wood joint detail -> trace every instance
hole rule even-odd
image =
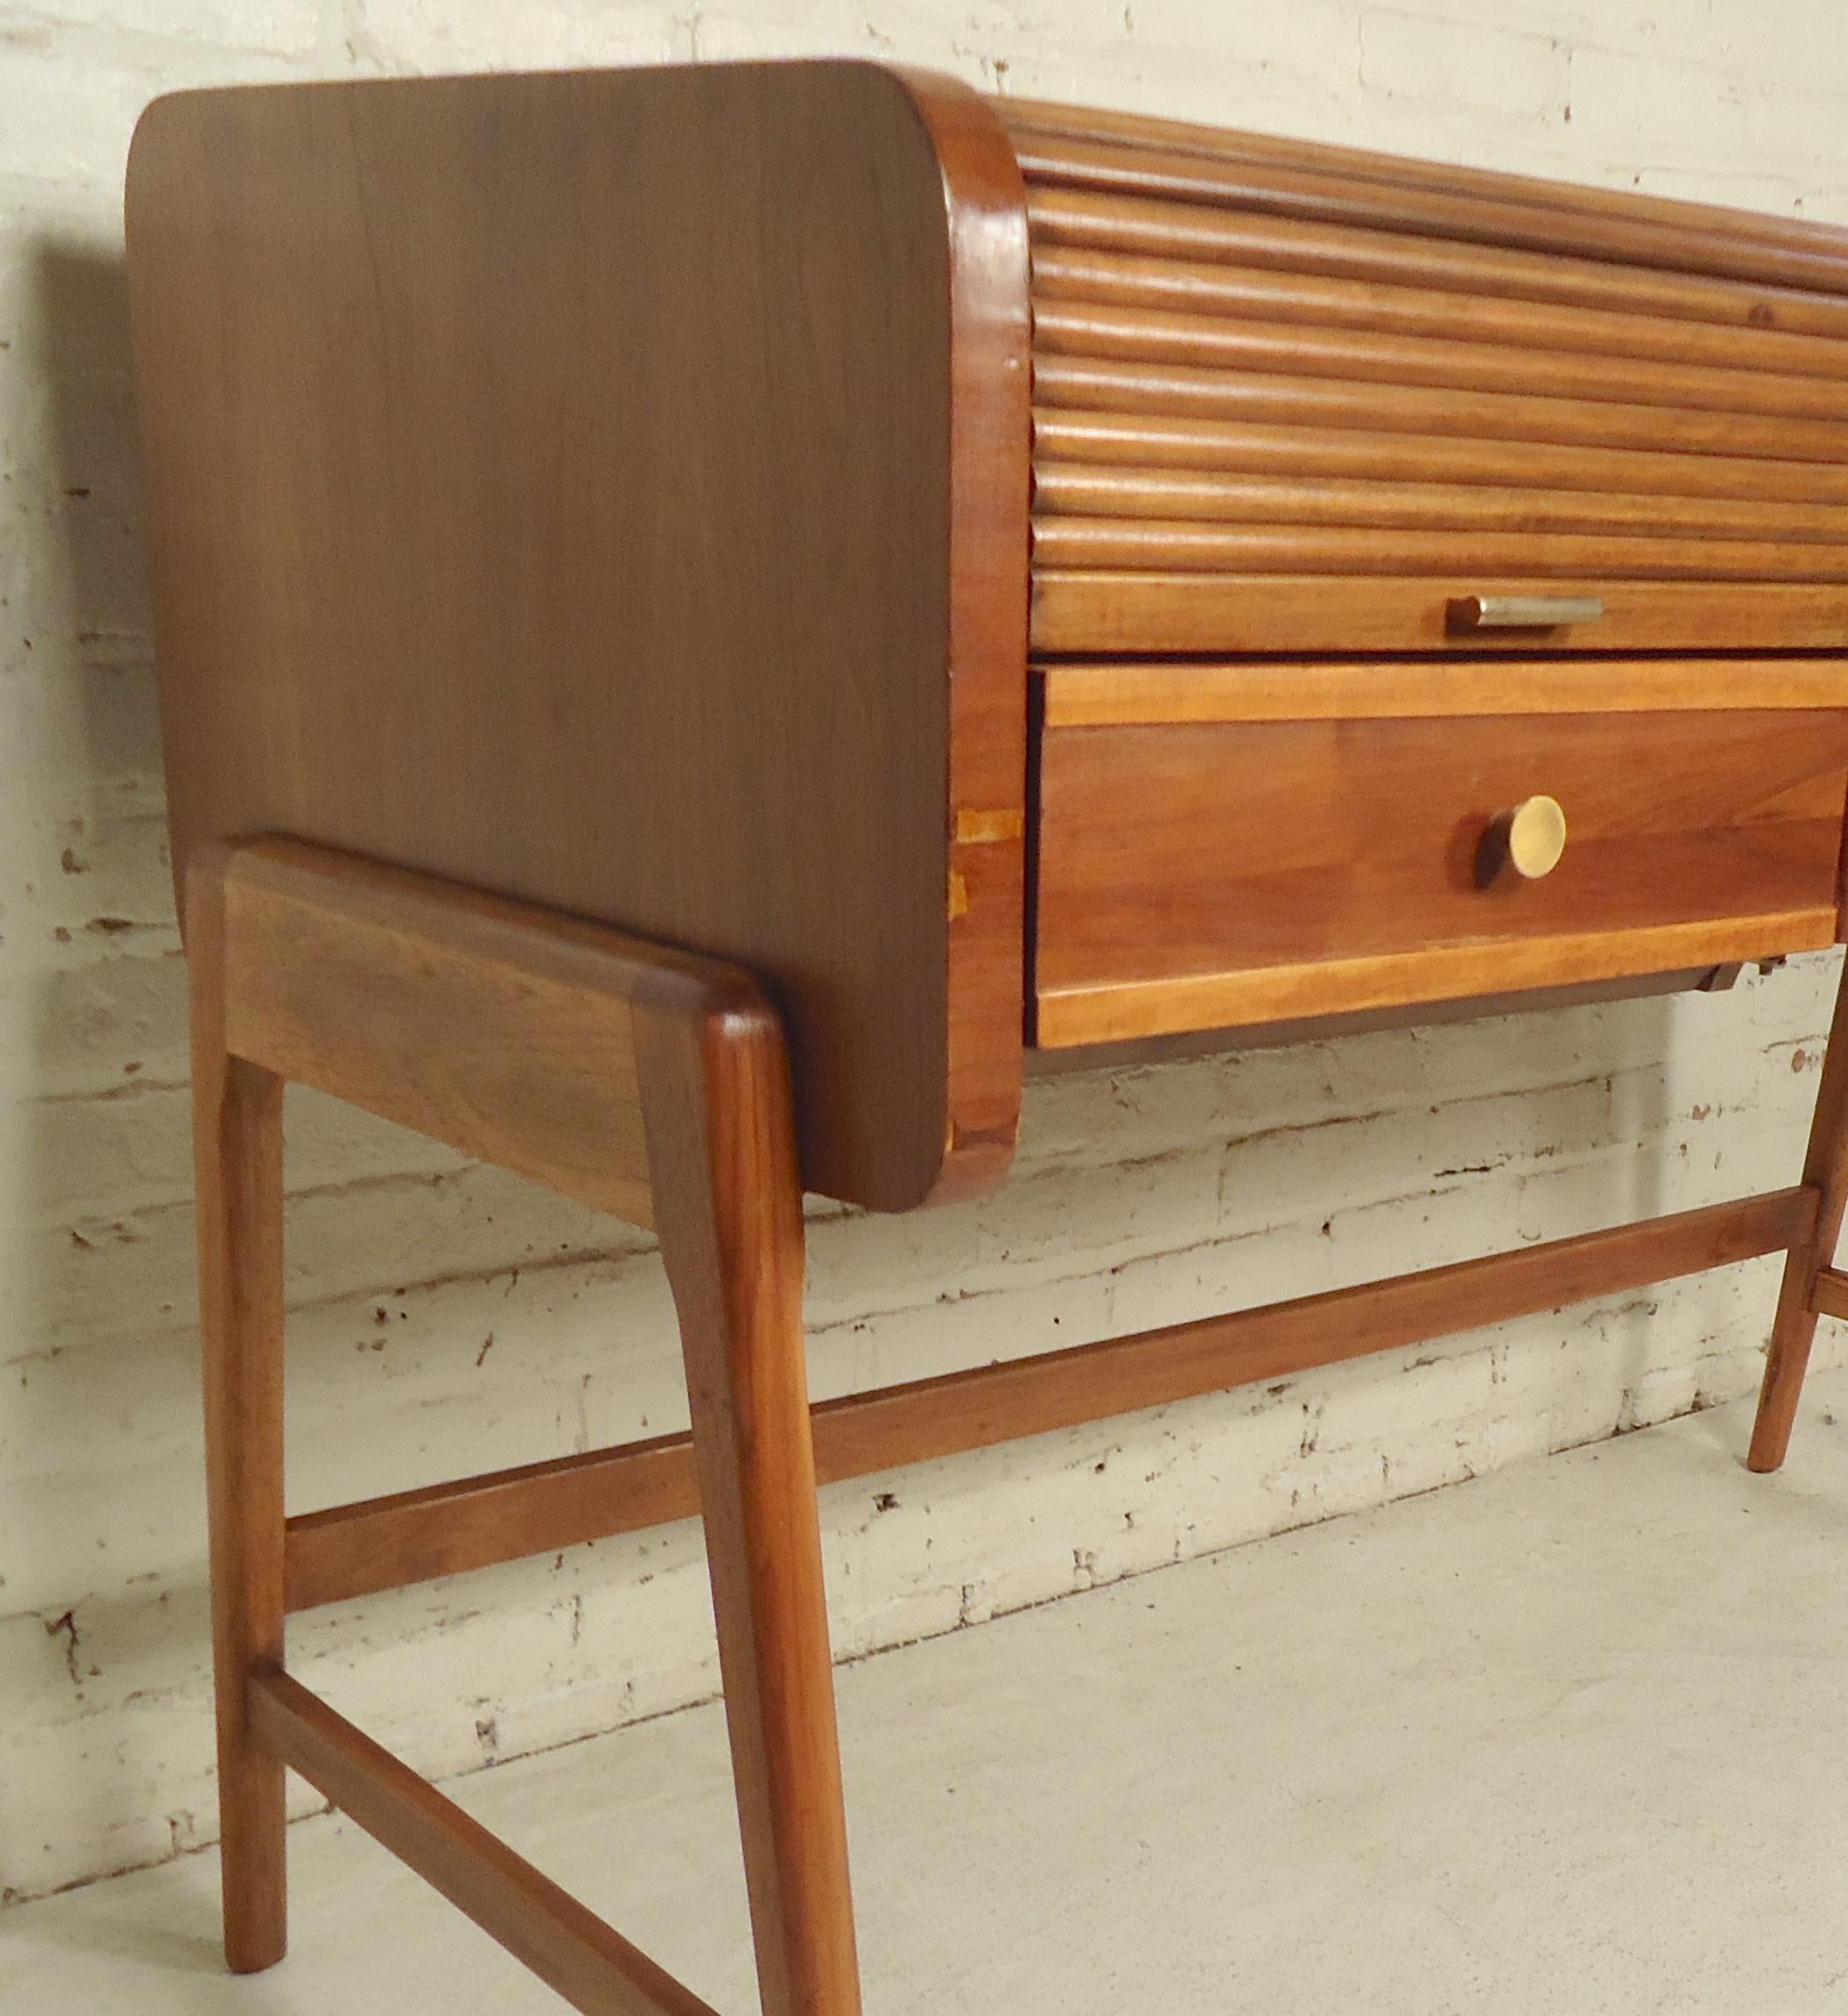
[[[1828,1267],[1818,1272],[1811,1291],[1810,1307],[1813,1313],[1848,1319],[1848,1273]]]

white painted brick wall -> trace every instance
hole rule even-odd
[[[1461,104],[1520,121],[1530,130],[1546,130],[1564,123],[1572,95],[1572,51],[1562,39],[1527,30],[1472,25],[1468,33],[1458,33],[1455,22],[1429,11],[1409,12],[1377,7],[1361,15],[1360,80],[1362,89],[1409,106],[1427,102],[1445,110]]]
[[[132,119],[154,93],[181,85],[366,72],[853,51],[948,67],[978,81],[1540,172],[1848,219],[1848,37],[1838,0],[1286,1],[1217,10],[1191,0],[0,0],[0,1892],[24,1896],[205,1842],[213,1830],[180,966],[162,853],[161,793],[136,513],[119,228],[119,183]],[[1648,1001],[1039,1085],[1029,1092],[1019,1173],[995,1199],[905,1220],[817,1216],[810,1306],[819,1392],[924,1374],[1791,1181],[1798,1163],[1835,962],[1816,957],[1726,996]],[[1737,1394],[1753,1382],[1774,1281],[1767,1264],[829,1493],[829,1563],[840,1645],[857,1653]],[[296,1094],[292,1109],[292,1460],[299,1507],[661,1430],[684,1420],[664,1286],[642,1238],[327,1102]],[[697,1535],[687,1526],[300,1620],[294,1653],[345,1703],[425,1770],[450,1774],[699,1696],[716,1680]]]

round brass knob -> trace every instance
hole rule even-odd
[[[1523,800],[1507,815],[1506,842],[1508,862],[1518,875],[1527,879],[1539,879],[1548,875],[1559,864],[1568,836],[1565,816],[1560,804],[1549,795],[1537,794]]]

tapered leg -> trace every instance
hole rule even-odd
[[[226,1052],[221,927],[215,887],[200,876],[189,892],[189,957],[192,974],[195,1140],[210,1550],[226,1957],[234,1971],[255,1971],[278,1962],[286,1949],[285,1767],[254,1741],[246,1682],[255,1669],[280,1664],[284,1648],[283,1271],[282,1080]]]
[[[801,1317],[805,1236],[781,1030],[768,1012],[752,1006],[676,1023],[643,1017],[639,1057],[657,1220],[680,1322],[764,2016],[857,2016],[861,2006]]]
[[[1817,1273],[1832,1265],[1848,1204],[1848,965],[1844,968],[1825,1055],[1802,1180],[1821,1194],[1813,1237],[1788,1255],[1747,1465],[1755,1472],[1774,1472],[1785,1460],[1817,1320],[1812,1303]]]

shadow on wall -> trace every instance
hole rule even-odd
[[[0,642],[5,741],[4,1072],[10,1111],[3,1177],[8,1310],[0,1387],[0,1664],[8,1698],[0,1751],[0,1886],[41,1888],[85,1869],[146,1859],[149,1837],[169,1838],[141,1734],[171,1748],[173,1705],[203,1623],[202,1517],[199,1501],[184,975],[170,889],[134,436],[126,280],[119,253],[52,238],[26,263],[3,367],[11,552]],[[143,1819],[123,1830],[123,1775],[141,1782]],[[170,1611],[189,1612],[177,1656]]]
[[[119,251],[47,238],[0,309],[0,430],[10,459],[0,526],[0,1275],[7,1288],[0,1366],[0,1899],[153,1861],[214,1836],[186,990],[171,882],[140,521],[125,273]],[[306,1093],[291,1095],[291,1456],[298,1504],[327,1503],[645,1433],[678,1361],[650,1241],[516,1179]],[[646,1310],[631,1337],[603,1327],[610,1302]]]

